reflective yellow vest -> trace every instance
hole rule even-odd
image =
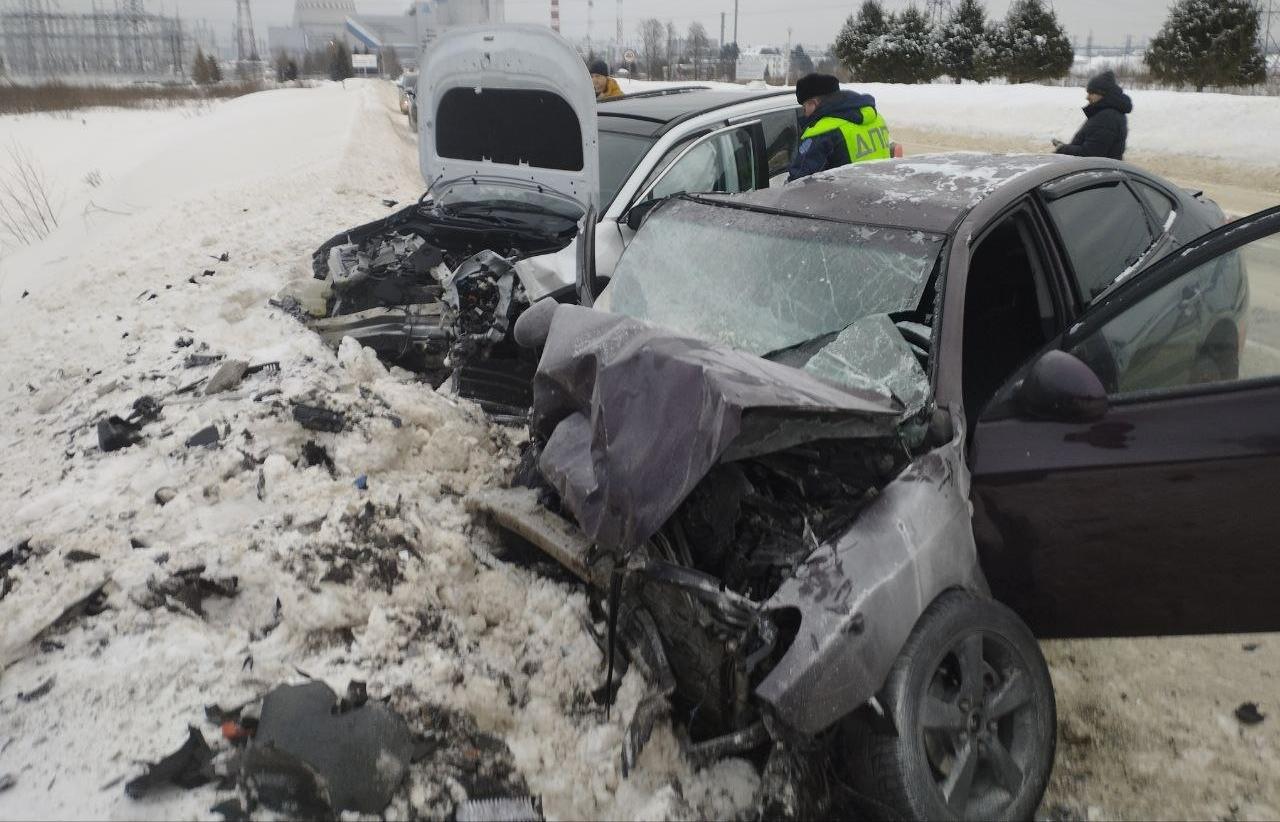
[[[860,109],[863,121],[860,125],[837,117],[824,117],[805,130],[801,136],[802,140],[818,136],[838,129],[843,135],[851,162],[880,159],[889,159],[891,156],[889,131],[883,118],[873,107],[867,106]]]

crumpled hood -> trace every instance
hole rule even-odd
[[[630,318],[570,305],[556,306],[534,382],[533,434],[547,440],[538,466],[589,539],[607,549],[629,549],[652,537],[717,462],[762,455],[818,439],[888,437],[895,434],[904,406],[876,392],[838,388],[803,371],[690,337],[683,337]]]

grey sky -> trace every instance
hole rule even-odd
[[[860,0],[739,0],[739,39],[742,44],[783,44],[787,39],[787,26],[793,27],[792,41],[817,45],[830,43],[846,17],[860,4]],[[1164,20],[1171,0],[1056,0],[1054,6],[1069,34],[1083,43],[1092,29],[1096,45],[1121,45],[1128,33],[1138,41],[1154,35]],[[635,40],[637,21],[648,16],[673,21],[681,32],[694,20],[701,21],[713,38],[719,37],[720,13],[725,11],[727,39],[732,39],[733,0],[624,0],[624,27],[627,40]],[[234,17],[235,0],[163,0],[165,12],[180,11],[184,18],[205,18],[225,29],[230,37],[230,24]],[[292,18],[293,0],[252,0],[254,19],[260,38],[268,25],[287,25]],[[549,0],[505,0],[508,21],[545,23],[549,18]],[[586,35],[587,0],[561,0],[562,31],[571,38]],[[593,37],[603,40],[612,38],[615,27],[616,0],[596,0],[593,15]],[[366,14],[397,14],[409,8],[408,0],[356,0],[357,7]],[[987,0],[988,15],[1002,17],[1008,8],[1009,0]],[[65,11],[88,6],[91,0],[58,0]],[[895,10],[907,7],[909,0],[882,0],[887,8]],[[162,0],[146,0],[149,9],[159,10]],[[100,0],[102,5],[110,5],[112,0]]]

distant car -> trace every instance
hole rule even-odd
[[[1073,637],[1280,630],[1280,512],[1271,499],[1280,458],[1280,207],[1195,237],[1223,220],[1217,208],[1123,162],[957,153],[853,166],[765,192],[678,196],[653,210],[592,309],[542,302],[520,318],[515,336],[539,352],[527,467],[512,490],[478,493],[468,505],[562,563],[621,614],[616,636],[698,750],[763,761],[761,807],[803,818],[849,815],[855,798],[876,818],[1031,819],[1052,772],[1055,732],[1053,687],[1034,635]],[[632,762],[654,709],[644,702],[621,753]]]
[[[527,408],[528,367],[513,382],[460,351],[449,357],[459,340],[457,323],[441,316],[451,309],[441,302],[448,289],[440,279],[479,252],[491,250],[512,264],[500,273],[511,275],[510,300],[503,303],[504,316],[469,323],[468,335],[486,334],[499,324],[505,328],[530,301],[549,295],[573,300],[578,263],[576,238],[586,214],[594,214],[594,264],[598,277],[608,277],[647,207],[672,194],[682,192],[739,192],[781,183],[797,147],[801,112],[792,93],[715,91],[692,85],[636,94],[598,104],[582,60],[567,42],[542,26],[499,26],[445,32],[422,67],[411,119],[423,111],[419,132],[420,165],[429,189],[422,201],[376,222],[343,231],[322,245],[313,256],[313,273],[330,287],[328,316],[313,325],[332,344],[350,335],[389,358],[444,379],[470,357],[476,382],[461,374],[480,399],[491,398],[495,407]],[[498,304],[495,297],[486,303],[489,315]]]

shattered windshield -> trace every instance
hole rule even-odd
[[[623,255],[597,307],[760,356],[845,329],[870,316],[917,309],[944,237],[919,231],[843,223],[730,208],[682,198],[656,210]]]

